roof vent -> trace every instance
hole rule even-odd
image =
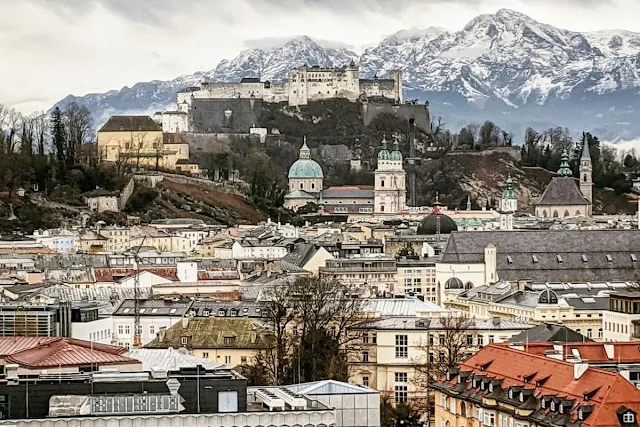
[[[587,262],[588,262],[587,256],[583,254],[582,255],[582,261],[586,263]]]
[[[563,261],[561,255],[557,255],[557,259],[558,263],[562,263]]]
[[[631,254],[630,256],[633,263],[637,263],[637,256],[636,258],[635,254]]]
[[[532,260],[534,264],[537,264],[538,262],[537,256],[536,255],[532,255]]]
[[[612,258],[610,254],[607,254],[606,257],[607,261],[611,263],[612,262]]]

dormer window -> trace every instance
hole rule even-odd
[[[562,413],[560,414],[564,413],[564,407],[562,403],[560,403],[559,406],[558,411],[559,409],[559,413]]]
[[[579,409],[578,412],[578,418],[579,420],[583,420],[584,418],[584,414],[582,409]]]
[[[631,412],[627,412],[623,414],[623,423],[627,423],[632,424],[630,423],[635,423],[635,415]]]
[[[519,395],[519,400],[520,402],[524,402],[524,395],[521,391]]]
[[[208,309],[204,309],[203,312],[203,316],[208,317],[210,314],[210,310]]]
[[[451,379],[451,375],[449,371],[446,372],[446,377],[447,381],[450,381]]]
[[[556,410],[555,406],[555,402],[552,400],[550,403],[550,409],[551,411],[555,411]]]
[[[512,399],[513,399],[513,390],[511,389],[509,389],[508,394],[509,398]]]
[[[473,388],[476,388],[477,386],[477,381],[475,378],[472,380],[472,384]]]
[[[181,337],[181,344],[183,345],[187,345],[188,339],[186,336],[182,336],[184,337]]]
[[[493,392],[494,390],[493,383],[489,383],[489,392]]]
[[[541,401],[541,408],[546,409],[546,401],[547,400],[543,399]]]
[[[224,309],[219,309],[218,312],[218,316],[220,317],[224,317],[225,315],[226,314]]]
[[[485,390],[485,383],[483,382],[482,381],[480,386],[481,390]]]
[[[460,374],[457,376],[457,382],[458,384],[462,383],[462,378]]]

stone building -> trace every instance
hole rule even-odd
[[[513,222],[514,214],[517,210],[517,194],[514,188],[513,181],[510,175],[509,175],[505,183],[505,187],[503,191],[500,203],[500,230],[513,230]]]
[[[553,178],[536,204],[535,213],[537,217],[546,218],[565,218],[575,216],[580,216],[589,217],[592,213],[592,166],[588,144],[585,140],[580,161],[580,183],[578,186],[576,183],[569,165],[569,158],[566,148],[562,154],[562,159],[560,167],[557,173],[558,176]]]

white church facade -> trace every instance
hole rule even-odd
[[[310,203],[319,207],[322,214],[335,214],[366,217],[377,216],[390,216],[397,215],[406,211],[406,174],[403,168],[403,158],[399,148],[398,139],[394,141],[392,151],[388,150],[386,138],[383,138],[378,156],[378,163],[374,174],[375,178],[374,186],[337,186],[324,188],[323,184],[324,176],[321,166],[311,158],[311,151],[305,141],[299,152],[299,159],[291,165],[288,175],[289,193],[285,195],[284,207],[296,211]]]

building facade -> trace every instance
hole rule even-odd
[[[375,171],[375,184],[374,195],[375,201],[374,214],[396,214],[406,210],[406,174],[403,168],[403,157],[399,149],[399,143],[397,137],[394,140],[392,152],[387,149],[387,140],[383,137],[381,148],[378,154],[378,160],[377,167]]]

